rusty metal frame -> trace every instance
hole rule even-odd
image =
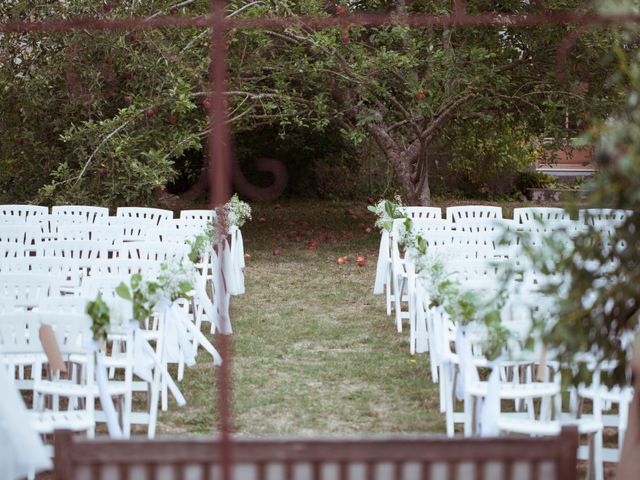
[[[210,83],[209,100],[212,106],[209,110],[210,131],[208,144],[209,154],[209,195],[212,208],[218,208],[228,200],[231,192],[232,173],[227,102],[225,97],[228,61],[226,46],[226,33],[231,29],[266,29],[302,26],[315,30],[340,27],[398,25],[412,27],[494,27],[555,26],[566,25],[576,27],[568,32],[557,51],[558,70],[562,78],[561,65],[581,32],[588,26],[614,27],[640,23],[640,15],[609,15],[580,11],[546,11],[542,8],[538,13],[524,14],[500,14],[496,13],[468,14],[463,0],[454,0],[451,15],[402,15],[386,13],[368,13],[320,16],[241,18],[229,18],[225,16],[226,0],[210,0],[210,14],[202,16],[183,16],[169,15],[150,18],[105,19],[93,18],[78,18],[46,21],[13,21],[0,23],[0,33],[6,34],[44,32],[61,32],[74,30],[130,31],[155,28],[211,28],[210,59]],[[222,334],[217,345],[225,363],[217,371],[219,427],[223,478],[227,480],[231,478],[233,415],[232,411],[231,340]],[[221,239],[226,227],[222,224],[218,230],[216,245],[223,252]],[[223,290],[216,295],[226,295]]]

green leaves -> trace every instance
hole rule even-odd
[[[133,300],[133,298],[129,289],[126,284],[125,285],[122,281],[116,288],[116,293],[122,298],[128,300]]]
[[[110,320],[110,311],[108,306],[103,300],[101,295],[99,293],[97,297],[94,301],[87,302],[86,313],[92,318],[92,331],[94,340],[107,340],[108,328]]]

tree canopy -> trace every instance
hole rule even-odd
[[[557,75],[556,50],[572,27],[412,28],[396,26],[335,28],[315,31],[297,25],[278,30],[236,30],[228,35],[229,70],[228,101],[232,131],[237,133],[275,127],[282,137],[295,130],[306,129],[339,136],[356,146],[372,138],[393,167],[398,185],[409,203],[429,203],[428,157],[434,147],[465,163],[467,170],[485,174],[501,162],[521,166],[529,163],[541,138],[567,136],[562,120],[566,111],[580,124],[605,116],[622,98],[614,83],[610,85],[607,58],[617,34],[604,28],[582,31],[563,66],[564,80]],[[210,32],[205,29],[166,28],[126,32],[101,32],[82,30],[60,33],[7,34],[0,38],[0,185],[6,201],[93,202],[113,205],[152,202],[181,169],[175,162],[190,151],[202,151],[208,130],[207,101]],[[208,1],[179,2],[170,1],[126,2],[83,0],[35,5],[27,0],[10,0],[0,5],[0,21],[57,19],[84,16],[104,18],[168,15],[196,15],[207,13]],[[386,10],[398,14],[447,14],[453,6],[432,1],[395,2],[385,1],[246,1],[236,0],[228,3],[228,15],[249,16],[342,15],[351,12]],[[468,12],[528,13],[541,8],[535,1],[467,1]],[[544,3],[547,10],[579,8],[580,2],[558,0]]]

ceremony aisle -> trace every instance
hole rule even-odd
[[[253,204],[253,220],[243,227],[246,257],[246,294],[232,300],[235,402],[234,409],[236,432],[243,434],[395,432],[443,432],[444,423],[438,409],[438,390],[427,379],[426,356],[410,357],[404,338],[398,335],[386,316],[383,303],[371,294],[380,233],[373,228],[374,216],[366,211],[366,203],[297,202],[281,204]],[[194,368],[186,370],[183,382],[187,405],[160,415],[159,433],[212,433],[215,423],[211,382],[215,369],[200,361]],[[361,268],[355,261],[356,254],[364,257],[367,263]],[[350,259],[343,265],[338,265],[337,258],[348,255]]]

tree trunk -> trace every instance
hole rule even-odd
[[[402,191],[406,203],[410,205],[423,206],[429,206],[431,202],[428,178],[427,158],[425,153],[426,147],[418,139],[402,150],[388,133],[384,127],[373,122],[366,126],[381,151],[392,165],[398,185]],[[421,168],[416,180],[413,170],[415,165]]]

